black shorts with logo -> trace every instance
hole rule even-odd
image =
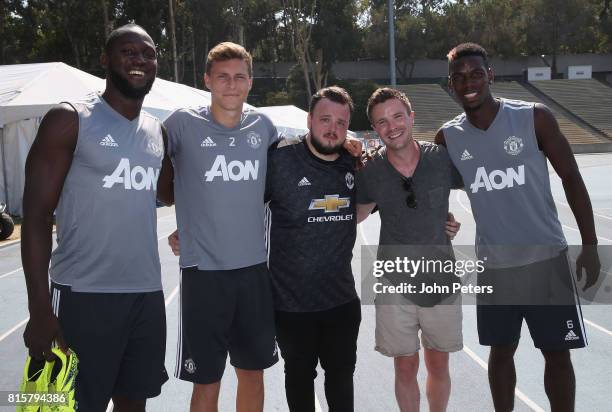
[[[233,270],[200,270],[196,267],[184,268],[181,272],[181,294],[179,334],[175,376],[180,379],[201,384],[215,383],[223,377],[228,351],[230,356],[230,363],[235,367],[248,370],[260,370],[270,367],[278,361],[275,333],[273,300],[268,270],[266,263]]]
[[[151,398],[160,394],[162,384],[169,379],[164,365],[166,341],[166,322],[164,297],[162,291],[142,293],[103,293],[73,292],[69,286],[52,283],[51,290],[54,312],[58,317],[66,343],[76,353],[79,360],[75,397],[78,403],[79,410],[97,412],[106,410],[108,403],[113,396],[120,396],[136,400]]]
[[[496,290],[496,296],[479,299],[477,310],[477,324],[480,344],[492,346],[513,344],[519,342],[523,318],[527,324],[535,346],[542,350],[561,350],[585,347],[588,343],[576,287],[567,257],[565,250],[558,257],[520,267],[486,270],[479,278],[478,285],[490,285]]]

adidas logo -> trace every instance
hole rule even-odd
[[[580,339],[579,338],[574,332],[573,330],[570,330],[565,337],[565,341],[576,340]]]
[[[201,146],[202,147],[213,147],[217,146],[217,145],[212,139],[210,136],[208,136],[202,141]]]
[[[102,146],[113,147],[118,147],[118,145],[115,140],[114,140],[110,134],[108,134],[98,143]]]
[[[461,158],[462,161],[466,160],[473,159],[473,156],[466,150],[462,153]]]
[[[311,184],[306,177],[303,177],[298,184],[298,187],[306,186],[311,185]]]

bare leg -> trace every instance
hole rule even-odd
[[[498,412],[511,412],[514,408],[514,393],[516,385],[516,372],[513,358],[519,342],[513,344],[500,346],[492,346],[490,351],[488,367],[488,372],[489,382],[495,409]]]
[[[542,351],[545,359],[545,369],[544,380],[545,390],[550,402],[552,412],[573,412],[575,405],[575,394],[576,386],[575,377],[569,350],[564,350],[560,351]]]
[[[442,412],[446,411],[451,391],[451,383],[449,371],[449,353],[437,351],[425,348],[424,353],[424,357],[427,370],[427,379],[426,394],[428,399],[430,412]]]
[[[263,370],[248,370],[237,368],[235,368],[238,381],[238,385],[236,401],[236,412],[263,412],[264,396]]]
[[[194,386],[192,394],[190,412],[218,412],[218,400],[220,388],[220,381],[210,384],[194,384]]]
[[[394,358],[395,372],[395,392],[397,401],[401,412],[418,412],[419,408],[420,396],[418,383],[416,378],[419,366],[419,355],[417,351],[416,355],[404,356]]]
[[[121,396],[113,396],[113,412],[145,412],[146,399],[141,399],[137,400],[131,399]]]

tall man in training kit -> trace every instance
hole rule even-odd
[[[436,135],[436,142],[445,145],[453,162],[463,177],[476,223],[476,244],[480,259],[487,255],[487,271],[478,279],[516,279],[517,290],[530,287],[518,279],[530,281],[555,274],[572,286],[572,304],[550,304],[535,302],[525,305],[477,305],[478,329],[480,344],[491,346],[488,373],[495,410],[505,412],[513,409],[516,375],[513,358],[519,342],[522,320],[526,321],[536,347],[541,350],[545,360],[544,384],[552,411],[573,411],[575,401],[575,380],[569,349],[584,347],[586,343],[582,317],[567,259],[567,246],[551,192],[547,164],[547,158],[561,179],[566,195],[580,230],[583,247],[577,262],[579,280],[583,267],[587,273],[586,288],[595,283],[600,267],[596,249],[597,240],[589,197],[569,144],[549,109],[541,104],[494,98],[490,89],[493,79],[493,71],[489,66],[486,50],[474,43],[464,43],[449,51],[449,88],[465,112],[446,123]],[[495,290],[497,294],[511,291]]]
[[[165,310],[156,232],[156,182],[170,177],[160,170],[164,156],[163,131],[159,120],[140,110],[156,76],[157,62],[154,42],[141,26],[130,24],[116,29],[109,35],[101,60],[107,74],[105,92],[80,103],[64,103],[52,109],[44,117],[26,163],[22,257],[28,293],[30,316],[23,338],[33,358],[52,360],[51,347],[53,340],[65,351],[70,347],[80,359],[76,390],[79,411],[104,412],[111,398],[117,411],[144,411],[147,398],[157,396],[167,378],[164,363],[166,336]],[[58,246],[51,254],[53,215],[56,209]],[[48,272],[51,278],[52,299],[49,291]]]
[[[174,190],[178,230],[181,240],[181,306],[176,377],[194,383],[191,405],[191,411],[216,411],[220,387],[228,352],[238,378],[236,408],[238,412],[262,411],[264,398],[263,370],[277,362],[272,294],[266,261],[264,214],[264,196],[268,149],[277,139],[276,128],[264,114],[242,109],[252,85],[252,58],[241,45],[227,42],[215,46],[208,54],[204,83],[211,92],[211,105],[197,110],[177,110],[165,122],[168,132],[168,146],[175,170]],[[164,198],[173,196],[171,184],[159,189]]]

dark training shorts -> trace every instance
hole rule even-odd
[[[535,345],[539,349],[553,351],[586,347],[587,341],[582,314],[576,287],[566,253],[565,251],[555,258],[516,268],[488,269],[482,274],[484,281],[479,280],[479,285],[485,284],[494,286],[497,297],[489,300],[479,300],[477,308],[477,325],[480,344],[494,346],[513,344],[519,342],[523,318],[526,322]]]
[[[175,376],[180,379],[201,384],[213,383],[221,380],[225,368],[227,355],[229,351],[231,365],[237,368],[249,370],[260,370],[270,367],[278,361],[278,357],[275,336],[273,300],[269,275],[266,263],[233,270],[198,270],[197,267],[182,269],[181,274],[181,289],[180,319],[177,360]]]
[[[113,396],[120,396],[136,400],[151,398],[160,394],[162,384],[169,379],[164,365],[166,341],[166,322],[164,297],[162,291],[144,293],[100,293],[72,292],[70,287],[51,283],[51,289],[54,312],[58,317],[66,343],[77,355],[79,362],[75,396],[80,410],[94,412],[106,410],[108,403]]]

